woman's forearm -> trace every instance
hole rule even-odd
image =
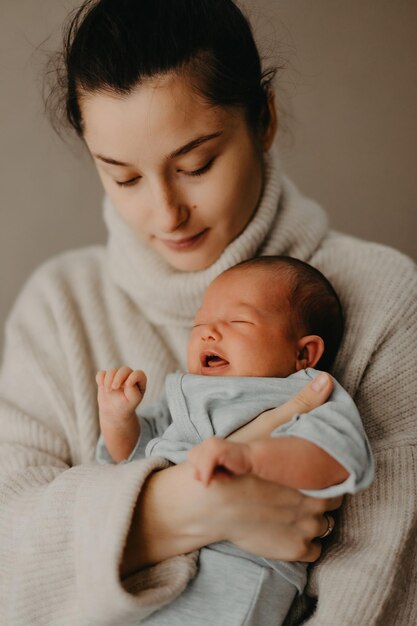
[[[173,556],[190,552],[203,546],[221,539],[218,525],[212,523],[212,513],[215,509],[217,487],[213,485],[214,489],[205,489],[200,482],[194,479],[194,469],[186,462],[155,473],[149,477],[141,491],[133,517],[120,569],[122,578],[129,575],[142,568],[162,561]]]
[[[297,491],[250,476],[215,481],[207,488],[195,478],[195,469],[188,462],[154,473],[146,482],[141,491],[133,517],[120,569],[122,578],[147,566],[177,555],[187,553],[219,540],[229,540],[248,550],[269,558],[289,560],[313,560],[318,557],[320,549],[317,543],[310,541],[325,530],[322,512],[340,506],[341,499],[326,503],[304,497]],[[294,414],[311,410],[324,402],[334,386],[330,375],[320,376],[322,384],[316,389],[313,381],[293,398],[280,407],[264,413],[251,423],[231,435],[231,440],[245,442],[268,436],[275,428],[291,419]],[[316,529],[306,527],[302,522],[305,516],[311,520],[312,512],[316,520]],[[295,520],[301,519],[299,528]],[[296,528],[297,540],[293,539]]]
[[[297,437],[290,436],[281,438],[271,438],[263,440],[254,441],[245,446],[248,450],[253,474],[265,480],[274,481],[293,488],[319,490],[345,481],[349,475],[346,469],[331,456],[321,448],[307,440]]]
[[[188,462],[154,473],[147,481],[142,489],[133,517],[119,572],[124,578],[145,567],[175,556],[193,551],[216,541],[227,540],[252,553],[271,559],[293,561],[314,561],[320,555],[320,544],[313,540],[327,529],[327,522],[322,515],[324,511],[334,509],[341,505],[342,497],[325,500],[306,497],[297,490],[249,475],[216,480],[207,487],[194,478],[194,469]]]

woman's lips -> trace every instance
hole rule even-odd
[[[203,240],[209,231],[208,227],[202,231],[194,236],[177,240],[173,240],[159,239],[163,244],[172,250],[179,251],[186,251],[194,248],[198,246]]]

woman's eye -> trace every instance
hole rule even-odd
[[[140,180],[140,176],[137,176],[133,178],[126,181],[115,181],[118,186],[123,187],[129,187],[134,185]]]
[[[193,176],[200,176],[207,172],[211,167],[215,161],[215,157],[213,157],[208,163],[201,168],[198,169],[187,173],[188,175]]]
[[[208,163],[201,168],[190,172],[184,172],[190,176],[201,176],[209,170],[213,164],[215,158],[213,157]],[[119,187],[130,187],[135,185],[140,180],[141,176],[137,176],[125,181],[115,181]]]

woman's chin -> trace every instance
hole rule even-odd
[[[156,250],[158,253],[173,269],[184,272],[198,272],[206,269],[216,262],[222,251],[204,250],[204,249],[192,251],[175,251],[163,249],[159,246]]]

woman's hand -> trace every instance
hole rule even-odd
[[[224,501],[222,511],[223,517],[221,524],[227,540],[251,553],[267,558],[288,561],[299,561],[314,562],[321,554],[321,542],[317,539],[327,531],[329,522],[324,513],[339,507],[342,502],[342,497],[325,500],[308,497],[296,490],[263,480],[252,475],[234,476],[228,481],[213,481],[208,489],[219,489]]]
[[[246,443],[254,440],[260,438],[268,437],[273,431],[281,425],[290,421],[294,415],[301,413],[306,413],[323,404],[327,400],[333,389],[333,380],[329,374],[322,372],[309,383],[299,392],[284,404],[278,407],[264,412],[247,424],[229,435],[228,440],[240,443]]]

